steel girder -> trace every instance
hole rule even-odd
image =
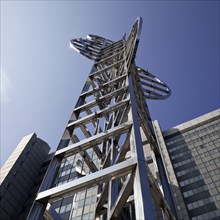
[[[143,139],[140,129],[142,129],[147,140],[155,154],[160,157],[160,152],[157,145],[150,116],[146,102],[146,99],[162,99],[167,98],[170,94],[170,90],[167,85],[147,71],[136,66],[134,61],[140,37],[142,23],[142,19],[138,17],[133,26],[127,40],[123,37],[122,39],[116,42],[94,35],[88,35],[86,39],[78,38],[71,41],[71,45],[76,51],[90,59],[94,60],[94,64],[63,134],[62,138],[51,162],[39,193],[29,215],[29,219],[40,219],[47,203],[55,199],[71,194],[76,194],[93,186],[98,186],[99,195],[96,202],[95,217],[98,219],[119,219],[125,215],[123,210],[127,207],[133,206],[135,210],[135,219],[156,219],[153,199],[157,199],[169,220],[174,218],[164,197],[148,167],[144,154],[143,147]],[[87,170],[82,177],[57,186],[53,185],[62,161],[69,156],[80,154]],[[91,148],[94,153],[92,157],[88,152]],[[49,214],[46,210],[44,218]]]

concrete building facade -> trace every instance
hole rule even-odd
[[[49,163],[50,159],[48,155],[50,148],[46,142],[37,137],[35,133],[33,133],[24,137],[17,146],[11,155],[5,163],[0,171],[1,175],[0,198],[0,219],[5,220],[21,220],[26,219],[27,216],[35,199],[37,193]]]
[[[193,220],[207,219],[207,220],[211,219],[215,220],[220,219],[220,109],[219,109],[194,119],[162,132],[157,121],[154,122],[155,129],[158,139],[170,184],[170,186],[178,215],[178,219],[187,219],[189,218]]]

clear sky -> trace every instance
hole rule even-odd
[[[163,130],[171,127],[216,109],[220,106],[219,87],[219,1],[198,1],[193,1],[1,1],[1,167],[24,135],[34,132],[48,143],[54,151],[56,148],[92,65],[92,61],[78,54],[69,47],[69,42],[72,38],[85,37],[90,33],[102,36],[115,41],[120,39],[124,33],[129,34],[131,27],[137,16],[141,16],[143,20],[142,34],[136,59],[136,64],[152,73],[168,84],[172,91],[172,95],[169,99],[161,101],[148,101],[150,111],[153,119],[158,119]]]

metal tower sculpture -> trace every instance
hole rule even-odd
[[[123,38],[116,42],[91,34],[85,39],[80,38],[71,40],[71,46],[81,54],[95,62],[90,73],[68,123],[58,147],[53,157],[37,198],[28,219],[41,219],[43,215],[45,219],[139,219],[174,219],[174,210],[165,171],[148,109],[145,99],[154,99],[158,100],[167,98],[170,94],[170,90],[166,84],[150,73],[135,65],[135,57],[141,33],[142,20],[139,16],[133,26],[127,40]],[[59,200],[70,198],[69,206],[56,205]],[[150,168],[152,162],[156,168],[155,175]],[[61,206],[65,208],[66,212],[61,211]],[[67,174],[67,170],[69,176],[63,179]],[[88,204],[89,209],[85,212]],[[77,214],[80,209],[81,214]]]

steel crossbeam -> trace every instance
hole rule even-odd
[[[136,158],[130,158],[130,159],[107,168],[99,171],[85,176],[85,177],[80,178],[67,183],[60,186],[54,187],[52,188],[39,193],[36,199],[38,201],[48,200],[46,199],[48,198],[53,199],[70,194],[71,193],[75,193],[99,184],[102,183],[107,182],[111,179],[112,179],[123,176],[127,174],[132,172],[135,168],[136,164]]]
[[[82,97],[86,96],[85,97],[93,95],[94,92],[97,92],[102,91],[100,90],[106,87],[113,87],[119,82],[124,79],[126,79],[124,78],[128,75],[125,74],[120,76],[119,76],[107,82],[102,84],[98,87],[92,89],[88,91],[81,94],[80,96]]]
[[[114,111],[116,111],[127,106],[129,101],[129,99],[126,99],[119,102],[112,106],[110,106],[95,113],[93,113],[83,118],[77,120],[68,124],[67,127],[68,129],[72,129],[74,127],[80,126],[80,124],[84,124],[88,123],[92,121],[97,117],[105,117],[103,116]]]
[[[123,133],[127,132],[130,128],[132,124],[132,122],[127,122],[123,124],[109,130],[105,132],[100,133],[91,137],[76,143],[59,150],[54,154],[57,156],[63,154],[75,154],[79,152],[79,147],[84,150],[91,148],[94,145],[96,145],[100,143],[106,139],[113,137],[119,133]]]
[[[92,77],[96,75],[98,75],[104,72],[113,68],[115,68],[121,64],[125,61],[124,57],[122,60],[118,61],[117,62],[105,67],[101,69],[91,73],[89,76]]]
[[[96,62],[95,61],[95,65],[100,65],[98,64],[105,63],[106,61],[110,62],[109,61],[113,59],[111,58],[114,58],[120,55],[123,55],[124,54],[124,50],[123,50],[119,52],[110,56],[108,56],[108,57],[103,59]]]
[[[106,102],[112,98],[122,94],[126,92],[128,88],[129,87],[125,86],[121,88],[108,94],[90,102],[80,106],[74,109],[74,111],[78,111],[82,109],[87,109],[93,107],[97,105],[97,100],[101,101],[100,102],[104,101],[102,102]]]

